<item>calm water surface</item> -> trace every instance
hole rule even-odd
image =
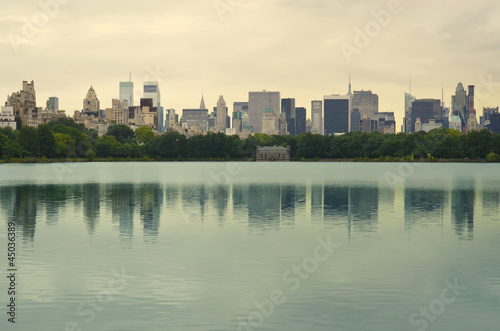
[[[418,165],[346,163],[94,163],[65,165],[0,165],[0,275],[7,275],[7,225],[9,221],[17,222],[17,324],[12,328],[7,321],[6,311],[8,282],[5,276],[0,277],[1,330],[302,330],[499,330],[500,320],[500,166],[481,164],[426,164]]]

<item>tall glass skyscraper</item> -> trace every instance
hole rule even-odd
[[[161,107],[161,96],[158,82],[156,81],[147,81],[149,82],[144,82],[144,89],[143,98],[149,98],[153,99],[153,107]]]
[[[282,99],[281,103],[282,111],[283,112],[284,112],[286,116],[286,120],[287,130],[290,135],[294,136],[297,134],[296,131],[296,112],[295,99],[291,98],[286,98],[288,99]]]
[[[134,88],[134,83],[130,81],[128,82],[120,82],[120,102],[127,101],[130,108],[134,106],[133,100]]]
[[[351,95],[334,95],[330,96],[324,96],[324,135],[337,134],[344,134],[349,132],[351,124]]]

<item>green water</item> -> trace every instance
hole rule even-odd
[[[92,164],[32,165],[0,165],[0,298],[2,309],[0,330],[386,330],[498,330],[500,321],[500,166],[481,164],[287,163],[96,163]],[[16,325],[8,323],[7,236],[9,222],[16,223]]]

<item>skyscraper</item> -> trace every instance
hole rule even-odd
[[[306,116],[307,118],[306,111],[307,113],[306,108],[302,107],[296,107],[296,127],[295,131],[296,135],[303,134],[301,133],[306,133],[306,123],[307,121]]]
[[[277,119],[280,115],[280,92],[271,92],[263,91],[261,92],[249,92],[249,107],[248,112],[250,124],[253,128],[253,133],[262,133],[262,119],[264,110],[269,108],[273,109]],[[275,131],[278,131],[277,123],[276,125]]]
[[[161,96],[158,82],[156,81],[146,81],[148,82],[144,82],[144,89],[143,98],[146,99],[150,98],[153,99],[153,107],[160,107],[161,105]]]
[[[370,91],[354,91],[352,99],[352,109],[358,109],[360,113],[362,119],[369,118],[373,120],[374,118],[374,114],[378,112],[379,106],[379,98],[377,94],[374,94]]]
[[[225,133],[226,131],[226,124],[227,110],[226,103],[222,95],[221,95],[217,103],[217,120],[216,131],[221,132]]]
[[[361,131],[361,117],[360,113],[358,109],[353,109],[351,113],[351,132],[357,132]]]
[[[53,111],[58,111],[59,109],[59,99],[56,97],[49,97],[49,98],[46,104],[47,109]]]
[[[468,118],[468,111],[469,101],[465,90],[462,83],[458,83],[455,94],[452,98],[452,114],[460,117],[462,124],[462,129],[466,126]]]
[[[411,132],[416,132],[415,122],[416,123],[418,119],[422,125],[427,124],[433,119],[441,123],[442,118],[441,117],[441,100],[433,99],[418,99],[413,102],[412,106],[411,115]]]
[[[133,100],[134,88],[134,83],[130,81],[128,82],[121,82],[119,83],[120,91],[119,90],[120,98],[120,102],[127,101],[130,107],[134,106]]]
[[[323,125],[323,101],[319,101],[315,100],[311,102],[311,116],[313,128],[316,132],[318,134],[324,134]]]
[[[274,135],[280,133],[276,130],[278,119],[275,112],[273,108],[266,108],[263,113],[262,118],[262,133],[270,135]]]
[[[410,93],[412,92],[408,93],[405,92],[405,116],[403,120],[402,132],[406,133],[410,133],[411,131],[411,109],[413,102],[417,99]]]
[[[296,134],[296,124],[295,122],[296,118],[296,114],[295,99],[291,98],[281,99],[281,105],[282,113],[284,113],[286,117],[286,124],[287,130],[290,135],[295,136]]]
[[[348,133],[350,129],[351,111],[351,96],[347,95],[332,95],[324,97],[324,135],[339,134],[343,134]]]
[[[86,97],[83,101],[83,114],[96,117],[99,117],[100,109],[100,103],[98,99],[95,91],[92,86],[91,86],[88,91]]]

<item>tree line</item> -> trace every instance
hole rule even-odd
[[[296,136],[298,137],[261,134],[256,134],[243,140],[236,135],[230,136],[220,133],[212,133],[188,137],[173,131],[157,136],[150,127],[140,127],[135,131],[124,125],[112,125],[105,134],[99,138],[96,131],[86,129],[83,125],[75,123],[72,119],[64,118],[35,128],[26,126],[17,131],[7,128],[0,128],[0,159],[6,162],[45,159],[58,160],[62,159],[87,160],[120,159],[169,160],[254,160],[257,146],[291,146],[292,159],[298,160],[315,159],[343,159],[366,160],[375,159],[395,161],[410,161],[424,159],[466,159],[500,161],[500,136],[487,130],[475,131],[465,134],[455,130],[437,129],[428,133],[420,132],[409,134],[400,133],[389,135],[384,135],[377,132],[373,133],[352,132],[341,136],[325,136],[307,133]]]

